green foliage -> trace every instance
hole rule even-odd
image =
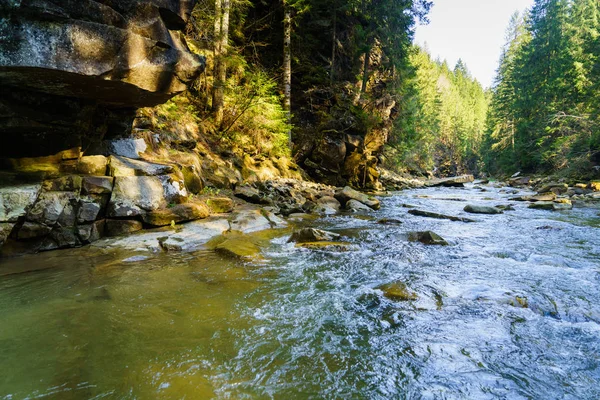
[[[223,131],[218,133],[226,143],[230,143],[231,148],[242,150],[246,153],[255,155],[262,154],[279,157],[290,155],[287,132],[290,128],[281,104],[281,99],[277,92],[277,82],[260,69],[250,69],[239,75],[233,75],[228,80],[225,92],[225,112],[223,124]]]

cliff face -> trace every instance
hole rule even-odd
[[[72,147],[97,148],[103,139],[123,136],[129,133],[136,108],[160,104],[186,89],[186,85],[198,76],[204,69],[204,60],[190,52],[186,45],[182,32],[196,0],[0,0],[0,143],[0,156],[11,157],[49,155]]]

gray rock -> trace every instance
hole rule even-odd
[[[378,224],[383,225],[398,225],[403,223],[403,222],[397,219],[391,219],[385,218],[377,221]]]
[[[530,196],[527,200],[534,202],[551,202],[555,200],[557,196],[553,193],[546,193],[544,194],[539,194],[534,196]]]
[[[563,183],[559,183],[553,182],[544,185],[540,187],[537,191],[541,194],[548,193],[550,192],[556,194],[561,194],[566,193],[568,189],[568,185]]]
[[[341,205],[339,201],[333,197],[325,196],[317,199],[315,208],[313,211],[321,214],[330,215],[338,213],[340,211]]]
[[[503,211],[495,207],[476,205],[467,205],[464,209],[465,212],[477,214],[501,214],[504,212]]]
[[[352,199],[346,203],[345,209],[350,211],[359,212],[367,212],[372,210],[371,208],[360,202],[356,200]]]
[[[374,210],[378,210],[380,207],[380,203],[377,199],[370,197],[351,188],[347,186],[342,189],[336,192],[335,197],[344,207],[349,200],[355,200],[366,205]]]
[[[35,202],[40,192],[41,184],[34,185],[24,185],[4,187],[0,188],[0,222],[16,222],[18,218],[26,215],[28,208]]]
[[[63,210],[56,223],[61,227],[73,227],[76,225],[77,215],[77,210],[79,203],[78,198],[72,197],[68,202],[63,209]]]
[[[54,226],[61,216],[65,208],[75,196],[72,192],[43,192],[38,198],[34,205],[27,214],[26,219],[31,222],[37,222],[49,226]]]
[[[100,205],[94,202],[87,201],[85,200],[81,200],[77,216],[77,220],[78,224],[83,224],[92,222],[96,220],[101,209]]]
[[[107,142],[108,154],[125,157],[132,159],[140,159],[140,153],[144,153],[147,148],[146,142],[142,139],[127,138],[123,139],[113,140]]]
[[[409,240],[415,242],[417,241],[429,245],[438,245],[447,246],[448,244],[444,239],[435,233],[431,231],[424,231],[420,232],[409,232]]]
[[[119,107],[141,107],[163,103],[169,98],[186,89],[186,83],[192,81],[203,69],[204,63],[201,58],[190,53],[178,34],[170,33],[183,29],[195,3],[193,0],[134,0],[114,2],[101,2],[83,0],[45,3],[18,1],[3,2],[0,15],[3,21],[4,40],[0,44],[0,63],[2,84],[74,98],[89,98]]]
[[[164,196],[168,203],[180,203],[185,202],[188,198],[189,194],[186,189],[183,180],[174,174],[170,175],[158,176],[163,186]]]
[[[115,178],[115,183],[110,201],[108,205],[108,211],[107,215],[110,217],[132,217],[141,215],[148,211],[164,208],[169,204],[165,195],[162,181],[158,177],[148,176],[123,176]]]
[[[115,177],[132,176],[151,176],[166,175],[171,173],[174,171],[174,167],[170,165],[153,163],[140,160],[134,160],[134,159],[116,156],[110,156],[109,169],[110,175]]]

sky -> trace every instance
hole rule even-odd
[[[429,14],[430,24],[417,26],[415,38],[415,43],[426,46],[433,58],[446,59],[452,69],[460,57],[465,62],[472,75],[485,87],[491,87],[494,78],[505,37],[505,33],[511,16],[517,10],[522,12],[529,8],[533,5],[533,0],[433,0],[434,4]]]

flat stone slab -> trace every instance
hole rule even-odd
[[[213,238],[233,230],[248,233],[267,229],[287,227],[287,223],[269,212],[258,209],[248,209],[236,212],[236,217],[239,221],[233,224],[228,219],[216,216],[179,225],[177,229],[163,228],[150,231],[144,231],[125,237],[101,240],[92,244],[94,246],[117,248],[122,248],[132,250],[157,252],[164,251],[194,251],[200,249]],[[263,214],[269,217],[268,219]]]

